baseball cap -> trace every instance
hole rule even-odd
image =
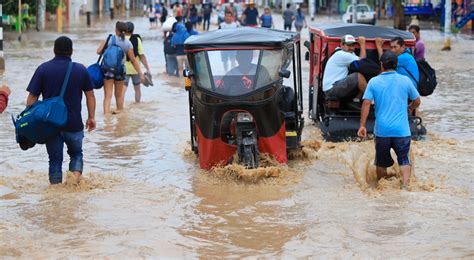
[[[344,44],[352,44],[356,43],[355,37],[349,34],[348,34],[341,37],[341,42]]]
[[[381,62],[384,68],[393,68],[397,66],[398,57],[397,56],[394,52],[390,51],[385,51],[382,55],[380,59]]]

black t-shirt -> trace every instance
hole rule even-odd
[[[93,85],[90,77],[85,67],[81,64],[74,62],[66,90],[64,95],[64,99],[68,112],[67,124],[63,129],[63,131],[72,132],[77,132],[83,130],[84,127],[81,115],[82,101],[82,92],[93,90]],[[40,65],[36,70],[27,88],[28,92],[35,96],[40,96],[40,94],[44,100],[51,97],[59,96],[61,89],[67,70],[69,62],[71,62],[71,58],[66,56],[57,56],[51,60]]]
[[[248,25],[258,25],[257,20],[259,14],[257,9],[256,8],[250,9],[251,8],[246,8],[244,12],[245,16],[246,14],[245,20],[245,24]]]

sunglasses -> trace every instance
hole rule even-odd
[[[355,43],[344,43],[345,45],[350,47],[355,46]]]

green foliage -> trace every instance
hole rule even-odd
[[[18,13],[18,0],[10,0],[5,4],[3,4],[2,9],[4,15],[17,15]],[[60,1],[61,0],[46,0],[46,11],[51,13],[55,13]],[[38,0],[22,0],[22,4],[27,3],[30,7],[29,12],[30,16],[35,16],[37,9],[38,3],[37,5]]]

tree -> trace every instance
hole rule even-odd
[[[401,0],[392,0],[393,16],[394,24],[393,26],[395,29],[406,30],[406,26],[404,16],[404,11]]]

